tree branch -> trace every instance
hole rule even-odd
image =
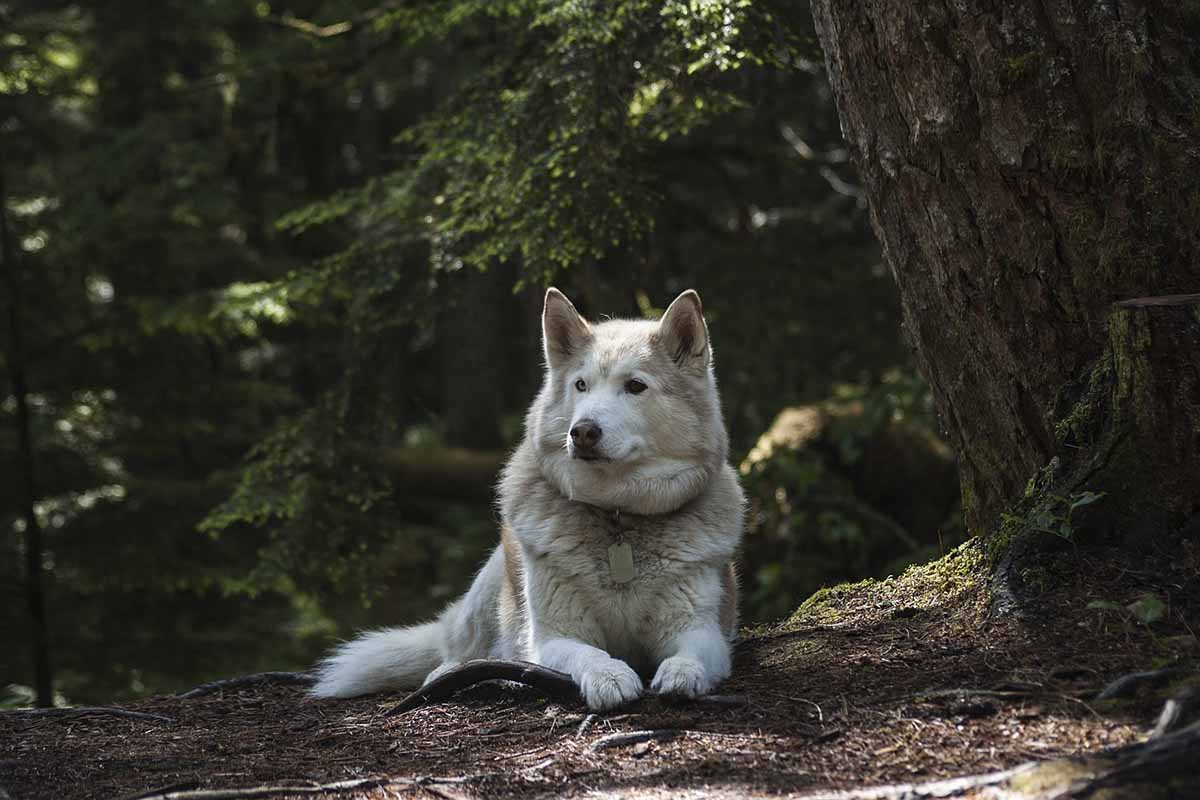
[[[1136,298],[1115,302],[1116,306],[1131,308],[1157,306],[1172,306],[1177,305],[1200,304],[1200,294],[1188,294],[1166,295]]]
[[[263,18],[266,22],[281,28],[292,30],[314,38],[332,38],[346,34],[376,19],[389,12],[400,8],[401,2],[386,2],[351,19],[327,25],[321,25],[302,19],[290,14],[270,14]]]
[[[289,15],[269,15],[263,18],[268,22],[278,27],[294,30],[316,38],[326,38],[338,36],[350,32],[355,26],[355,22],[349,20],[323,26]]]

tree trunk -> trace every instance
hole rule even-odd
[[[516,279],[512,264],[494,263],[484,271],[462,270],[447,282],[445,291],[452,299],[439,316],[437,338],[446,445],[477,450],[502,449],[501,416],[508,407],[513,383],[511,351],[512,343],[507,336],[499,334],[516,314],[512,287]]]
[[[7,293],[9,344],[6,360],[15,399],[19,462],[21,466],[21,513],[24,525],[25,589],[30,628],[30,652],[36,703],[38,707],[54,706],[53,675],[49,656],[48,629],[44,598],[42,564],[43,557],[42,532],[35,510],[37,495],[31,421],[26,375],[21,280],[16,259],[16,247],[8,224],[4,153],[0,149],[0,259],[3,263],[4,287]]]
[[[1086,529],[1118,531],[1131,543],[1196,522],[1200,496],[1200,307],[1194,304],[1115,306],[1118,300],[1196,292],[1200,276],[1200,14],[1194,3],[1054,0],[995,3],[914,4],[898,0],[814,0],[814,15],[847,140],[864,180],[874,225],[901,293],[905,326],[960,463],[966,519],[972,532],[1003,542],[1006,521],[1036,519],[1032,527],[1073,535],[1087,513]],[[1106,493],[1094,506],[1070,508],[1088,492]]]

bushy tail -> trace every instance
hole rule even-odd
[[[368,632],[340,646],[316,667],[317,681],[309,693],[317,697],[350,697],[387,690],[419,687],[429,673],[441,664],[444,635],[441,622],[431,622],[411,627],[382,629]]]

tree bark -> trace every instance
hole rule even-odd
[[[493,263],[485,270],[460,270],[444,287],[451,301],[438,317],[437,343],[446,445],[479,450],[502,449],[501,417],[508,406],[513,383],[511,343],[506,336],[497,334],[515,315],[516,301],[511,290],[516,278],[512,264]]]
[[[31,418],[29,411],[22,315],[22,293],[15,248],[8,222],[4,154],[0,148],[0,251],[8,299],[9,347],[6,360],[15,399],[19,462],[21,466],[21,513],[24,523],[25,589],[30,628],[30,651],[37,707],[54,706],[52,669],[49,656],[48,629],[44,599],[42,565],[43,554],[42,533],[35,509],[37,495]]]
[[[1195,523],[1200,499],[1200,306],[1192,304],[1115,306],[1119,301],[1195,292],[1200,276],[1200,18],[1194,3],[1063,0],[913,4],[899,0],[814,0],[813,11],[846,138],[865,182],[873,223],[901,293],[905,328],[959,460],[966,518],[971,532],[1001,539],[1003,515],[1016,509],[1077,528],[1070,500],[1086,491],[1106,493],[1102,503],[1079,511],[1096,521],[1088,527],[1121,533],[1128,544]]]

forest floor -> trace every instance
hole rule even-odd
[[[1097,694],[1117,677],[1174,663],[1190,681],[1200,657],[1192,621],[1200,617],[1200,548],[1186,550],[1168,563],[1134,569],[1095,555],[1065,552],[1025,579],[1037,616],[991,613],[979,550],[969,544],[940,561],[892,578],[820,591],[786,622],[747,631],[737,650],[734,673],[715,702],[667,702],[654,696],[612,713],[591,716],[581,704],[552,702],[525,687],[483,683],[446,702],[387,717],[396,696],[375,696],[346,701],[310,701],[300,687],[272,686],[228,690],[193,699],[154,697],[124,708],[171,720],[91,715],[46,718],[11,711],[0,716],[0,787],[14,800],[38,798],[249,797],[461,798],[628,797],[801,797],[850,787],[918,782],[1005,769],[1022,763],[1128,744],[1145,739],[1172,686],[1148,685],[1119,700],[1096,701]],[[1151,596],[1164,601],[1160,620],[1147,626],[1125,607]],[[282,787],[272,791],[200,795],[200,790]],[[654,735],[614,740],[611,735],[639,731]]]

